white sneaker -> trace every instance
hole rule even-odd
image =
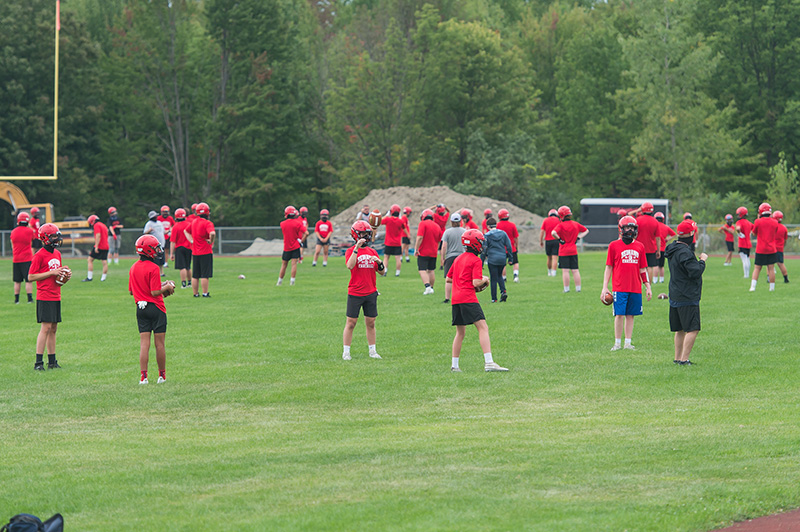
[[[515,283],[519,283],[519,276],[514,276],[513,281]]]
[[[492,363],[486,363],[485,366],[485,371],[487,372],[508,371],[508,369],[500,366],[496,363],[494,362],[490,362]]]
[[[434,290],[432,287],[428,286],[429,287],[426,287],[423,293],[423,295],[427,295],[434,294]]]
[[[622,349],[622,345],[620,344],[616,344],[609,350],[612,351],[612,352],[615,351]]]
[[[631,344],[625,344],[624,347],[624,349],[629,350],[633,350],[637,349]]]
[[[283,281],[283,279],[278,279],[277,284],[276,282],[276,286],[281,286]]]
[[[161,384],[167,381],[166,380],[166,379],[160,376],[159,375],[157,382],[157,384]]]
[[[451,367],[451,372],[461,372],[461,369],[458,367]]]
[[[290,278],[290,286],[296,285],[295,284],[295,278]]]
[[[370,353],[369,356],[370,358],[377,359],[381,359],[382,357],[376,352],[374,353]]]
[[[148,384],[148,379],[146,378],[139,380],[139,384],[142,385]]]
[[[343,359],[343,360],[347,361],[351,360],[351,355],[348,353],[343,353],[342,357]]]
[[[750,292],[754,292],[755,291],[755,287],[751,287],[749,290]]]

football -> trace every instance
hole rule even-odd
[[[62,273],[57,276],[55,281],[57,285],[62,286],[70,280],[72,271],[68,268],[66,268]]]
[[[668,297],[666,293],[661,293],[656,297],[659,299],[667,299]]]
[[[477,287],[475,289],[476,292],[481,292],[484,290],[488,287],[490,282],[488,277],[484,276],[483,275],[482,283]]]
[[[166,281],[162,283],[162,290],[169,287],[169,291],[164,292],[163,297],[167,297],[173,294],[175,290],[175,285],[173,281]]]
[[[380,211],[376,209],[372,211],[369,215],[368,219],[368,223],[375,229],[381,225],[382,217]]]
[[[609,292],[607,293],[606,293],[602,301],[606,306],[610,305],[614,302],[614,298],[613,293]]]

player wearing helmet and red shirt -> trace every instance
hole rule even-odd
[[[655,283],[664,283],[664,270],[665,260],[664,251],[669,240],[676,236],[676,234],[665,222],[665,214],[659,211],[655,213],[654,217],[659,224],[660,252],[654,271],[655,278],[650,282]]]
[[[94,244],[87,261],[87,269],[88,267],[87,277],[82,282],[89,282],[93,280],[93,264],[94,260],[101,260],[103,265],[101,278],[101,282],[106,280],[108,268],[108,254],[109,250],[108,237],[109,232],[107,226],[101,222],[97,215],[91,214],[87,221],[89,225],[93,230],[94,240]]]
[[[355,240],[355,244],[347,250],[345,255],[346,265],[351,275],[348,287],[348,296],[346,316],[346,322],[343,333],[343,360],[351,360],[350,348],[352,343],[353,332],[362,308],[364,313],[366,333],[370,358],[382,359],[376,350],[376,339],[375,322],[377,315],[377,299],[379,294],[376,285],[376,271],[385,276],[385,267],[377,252],[368,246],[373,237],[373,230],[367,221],[358,220],[351,226],[351,236]]]
[[[290,205],[285,208],[284,213],[286,219],[280,224],[284,239],[284,246],[282,256],[282,262],[276,286],[281,286],[289,262],[291,262],[290,285],[294,285],[296,280],[297,264],[301,255],[300,249],[302,241],[309,234],[299,216],[299,211]]]
[[[775,264],[777,261],[777,254],[776,239],[779,226],[780,225],[776,219],[772,217],[772,207],[767,203],[762,203],[758,209],[759,217],[753,225],[752,232],[757,238],[756,248],[755,265],[753,269],[750,291],[755,291],[759,275],[763,266],[767,266],[769,286],[769,291],[774,291],[775,287]]]
[[[186,212],[184,208],[180,208],[175,211],[176,222],[171,231],[170,241],[169,260],[175,262],[175,269],[180,271],[181,287],[183,289],[190,285],[191,279],[191,269],[192,257],[191,244],[186,235],[187,231],[191,234],[191,222],[186,219]]]
[[[557,209],[550,209],[547,216],[542,223],[540,233],[540,247],[544,247],[547,258],[547,275],[555,277],[557,274],[557,265],[559,245],[559,241],[551,233],[560,222]]]
[[[479,229],[478,225],[474,222],[473,218],[473,214],[471,210],[467,208],[463,208],[459,213],[462,219],[462,227],[466,229],[473,229],[477,230]]]
[[[320,212],[320,219],[315,225],[315,233],[317,240],[315,251],[311,267],[316,266],[318,257],[321,251],[323,252],[323,267],[326,267],[328,259],[330,239],[333,232],[333,225],[331,221],[329,221],[329,211],[323,208]]]
[[[788,230],[782,222],[784,216],[782,212],[778,210],[775,210],[772,216],[779,222],[775,240],[776,248],[777,264],[784,278],[784,283],[789,283],[787,270],[784,263],[784,250],[786,241],[788,237]]]
[[[163,266],[168,266],[168,263],[166,259],[166,242],[170,241],[171,234],[172,228],[175,224],[175,220],[170,213],[170,207],[167,205],[163,205],[160,210],[160,214],[157,218],[164,228],[165,245],[163,245],[165,254],[164,262]]]
[[[493,213],[491,209],[485,209],[484,211],[484,215],[485,217],[483,221],[482,219],[481,229],[484,234],[488,232],[487,221],[489,218],[493,217]]]
[[[654,217],[654,206],[651,202],[647,201],[641,205],[640,210],[641,215],[636,219],[638,226],[638,235],[637,240],[644,245],[646,256],[648,278],[652,280],[654,274],[653,270],[660,256],[660,229],[658,221]]]
[[[40,209],[37,207],[32,207],[30,210],[30,217],[29,226],[33,231],[35,236],[32,245],[33,249],[36,250],[40,249],[42,247],[42,243],[38,237],[41,224],[39,217]]]
[[[642,314],[642,294],[641,285],[645,284],[647,300],[652,298],[651,286],[647,272],[647,259],[644,245],[637,240],[638,230],[637,219],[631,216],[625,216],[618,221],[619,238],[609,244],[601,297],[604,302],[608,292],[608,284],[611,279],[614,301],[613,306],[615,341],[612,352],[623,348],[622,341],[623,331],[625,339],[624,349],[635,349],[631,342],[635,316]]]
[[[301,206],[299,210],[300,220],[303,224],[306,236],[302,238],[300,250],[300,254],[299,263],[303,263],[304,254],[304,250],[307,249],[308,226],[309,226],[308,217],[308,207]]]
[[[390,208],[389,215],[382,218],[381,225],[386,226],[385,244],[384,256],[388,262],[390,256],[394,256],[396,266],[395,277],[400,275],[402,260],[402,240],[403,236],[410,236],[406,231],[406,225],[400,217],[401,209],[399,205],[393,204]]]
[[[512,248],[512,258],[510,264],[513,264],[513,281],[518,284],[519,280],[519,270],[518,253],[519,233],[516,224],[515,224],[509,220],[510,214],[507,209],[500,209],[498,212],[498,216],[499,220],[497,224],[497,229],[505,232],[508,236],[511,242]],[[506,271],[504,267],[503,272],[503,279],[506,280]]]
[[[195,203],[191,205],[190,212],[188,213],[187,220],[190,224],[191,225],[197,217],[196,211],[197,207],[197,203]]]
[[[567,206],[563,206],[558,209],[558,214],[561,220],[558,226],[552,231],[552,235],[560,241],[558,266],[562,271],[562,277],[564,289],[564,293],[570,292],[570,271],[574,280],[576,292],[581,292],[581,279],[578,266],[577,246],[576,245],[577,239],[582,238],[587,235],[589,231],[587,228],[571,219],[572,215],[571,209]]]
[[[162,299],[174,293],[174,285],[172,281],[161,282],[159,262],[163,249],[156,237],[148,234],[140,236],[135,243],[136,252],[140,258],[129,270],[129,292],[134,298],[137,308],[136,313],[138,328],[140,335],[140,385],[148,384],[148,371],[149,353],[152,335],[155,345],[159,377],[157,383],[164,383],[166,379],[165,372],[166,359],[165,340],[167,325],[166,308]]]
[[[32,247],[32,242],[37,236],[29,226],[30,216],[27,212],[20,212],[17,216],[17,227],[11,232],[10,237],[12,248],[12,275],[14,286],[15,304],[19,304],[19,297],[21,289],[21,284],[24,280],[28,303],[33,303],[32,292],[32,283],[28,277],[33,256]]]
[[[467,230],[460,237],[465,250],[460,256],[456,258],[446,277],[446,282],[452,284],[452,325],[456,327],[456,332],[452,346],[452,360],[451,371],[460,372],[459,362],[460,354],[466,330],[466,326],[474,324],[478,332],[480,345],[484,355],[485,363],[484,368],[486,372],[503,371],[509,371],[493,361],[489,332],[485,317],[477,298],[476,291],[485,289],[488,284],[489,280],[482,272],[483,265],[480,256],[485,240],[484,235],[477,230]]]
[[[56,281],[57,276],[62,275],[68,276],[72,273],[61,261],[61,253],[57,248],[62,244],[62,237],[57,225],[50,223],[46,223],[40,227],[38,236],[43,246],[33,257],[28,275],[28,279],[32,282],[36,282],[37,288],[36,298],[37,304],[37,322],[42,324],[37,337],[36,348],[35,370],[44,370],[43,357],[46,349],[48,355],[48,369],[60,369],[56,356],[56,334],[58,325],[61,321],[61,287]]]
[[[409,218],[410,214],[413,212],[411,208],[407,206],[403,208],[403,214],[400,219],[405,222],[407,236],[402,236],[402,254],[405,259],[406,263],[410,262],[409,252],[409,248],[411,243],[410,235],[411,231],[410,227]]]
[[[425,209],[421,214],[421,222],[418,229],[415,245],[415,255],[417,256],[418,268],[421,279],[425,287],[423,295],[433,294],[435,278],[436,260],[441,244],[442,231],[434,220],[434,213],[429,209]]]
[[[184,234],[192,246],[192,278],[191,283],[194,297],[200,297],[199,288],[202,288],[202,297],[210,298],[209,285],[209,279],[213,277],[213,247],[216,237],[215,225],[209,220],[210,208],[205,202],[197,203],[196,216],[190,227],[184,230]]]
[[[725,214],[725,224],[718,228],[718,232],[722,233],[724,234],[727,250],[727,254],[723,266],[730,266],[732,265],[731,261],[734,248],[734,238],[736,231],[733,224],[734,220],[732,214]]]
[[[124,227],[121,222],[116,209],[114,206],[108,208],[109,222],[108,226],[109,232],[109,237],[108,241],[109,245],[109,254],[113,260],[114,264],[119,264],[119,253],[121,246],[121,231]]]
[[[439,228],[442,235],[446,229],[450,214],[449,209],[443,204],[439,204],[434,207],[430,207],[430,210],[433,211],[433,220]],[[440,263],[440,268],[443,268],[444,257],[441,253],[441,243],[440,241],[437,247]],[[423,215],[420,219],[424,219]]]
[[[738,219],[735,224],[735,228],[738,236],[738,241],[739,255],[742,261],[744,278],[750,278],[750,269],[751,263],[750,258],[750,254],[752,246],[750,235],[752,231],[753,224],[747,220],[748,211],[744,206],[737,208],[736,213]]]

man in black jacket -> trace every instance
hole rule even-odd
[[[670,313],[669,317],[671,331],[675,332],[675,356],[674,363],[682,365],[692,365],[689,356],[700,328],[700,316],[699,305],[702,289],[702,276],[705,269],[707,254],[701,253],[698,261],[690,247],[693,239],[695,228],[689,219],[678,224],[677,233],[678,240],[668,245],[665,251],[665,255],[669,262],[670,279],[669,288]]]

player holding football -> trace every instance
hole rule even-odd
[[[405,259],[406,264],[410,262],[409,252],[409,248],[411,243],[410,234],[411,232],[409,218],[410,214],[413,212],[411,208],[407,206],[403,208],[403,214],[400,218],[404,221],[406,228],[406,233],[410,236],[402,236],[402,254]]]
[[[402,238],[405,236],[410,236],[406,231],[406,225],[400,217],[401,209],[399,205],[393,204],[390,208],[389,215],[382,218],[381,225],[386,226],[385,243],[384,255],[388,263],[390,256],[394,256],[396,266],[395,277],[400,275],[402,260]]]
[[[723,266],[730,266],[732,265],[731,261],[734,248],[734,238],[736,231],[733,225],[733,216],[730,214],[725,214],[725,224],[718,228],[718,232],[723,233],[725,238],[727,253]]]
[[[109,254],[113,260],[114,264],[119,264],[119,253],[121,246],[121,231],[124,227],[121,222],[116,209],[114,206],[108,208],[109,220],[108,228],[109,230],[109,237],[108,241],[109,245]]]
[[[101,283],[107,279],[109,243],[108,245],[108,229],[106,225],[102,223],[97,215],[91,214],[87,220],[90,227],[92,227],[94,236],[94,243],[92,251],[87,259],[88,268],[87,277],[83,282],[91,282],[93,279],[93,264],[94,260],[102,260],[102,267]]]
[[[191,283],[194,297],[200,297],[199,288],[202,288],[202,297],[207,298],[211,297],[209,290],[209,279],[213,277],[213,246],[216,238],[215,225],[209,220],[210,214],[210,206],[204,202],[197,204],[196,211],[197,215],[191,226],[191,230],[184,230],[184,234],[192,246],[192,276]]]
[[[33,231],[29,226],[30,216],[27,212],[20,212],[17,216],[17,227],[11,232],[10,237],[12,248],[12,274],[14,285],[15,304],[19,304],[19,299],[21,288],[21,284],[24,280],[28,303],[33,303],[32,292],[32,283],[28,277],[33,255],[32,248],[32,242],[36,236]]]
[[[328,220],[329,216],[329,211],[323,208],[320,212],[320,219],[315,225],[315,233],[317,240],[315,251],[312,263],[312,267],[316,266],[318,257],[321,251],[323,252],[323,267],[326,267],[328,259],[330,239],[333,232],[333,224]]]
[[[750,235],[752,230],[753,224],[747,220],[748,211],[744,206],[737,208],[736,213],[738,219],[735,225],[738,237],[738,241],[739,255],[742,261],[744,278],[749,278],[751,265],[750,256],[752,245]]]
[[[779,225],[778,221],[772,217],[772,211],[771,206],[767,203],[762,203],[758,208],[759,217],[753,225],[752,232],[757,238],[755,262],[750,290],[751,292],[755,291],[759,275],[763,266],[767,266],[769,286],[769,291],[775,291],[775,264],[777,261],[777,250],[775,242]]]
[[[136,240],[135,247],[139,259],[131,268],[129,274],[129,293],[133,296],[137,306],[136,316],[140,335],[140,385],[148,384],[148,371],[149,353],[152,335],[155,345],[157,363],[159,372],[158,385],[166,381],[165,371],[166,360],[165,341],[167,318],[163,298],[174,293],[174,283],[168,281],[162,284],[160,277],[160,265],[156,263],[163,252],[157,239],[152,235],[143,235]]]
[[[382,359],[376,350],[376,337],[375,322],[377,315],[377,303],[378,293],[376,285],[376,271],[385,276],[385,267],[377,252],[367,245],[372,241],[373,229],[367,221],[356,221],[351,228],[351,235],[356,243],[345,252],[346,265],[351,275],[348,287],[348,297],[346,315],[346,322],[343,333],[343,361],[351,360],[351,348],[353,333],[362,307],[364,314],[366,333],[370,358]]]
[[[460,372],[459,362],[460,354],[466,330],[466,326],[474,324],[478,332],[480,345],[484,355],[485,363],[484,368],[486,372],[503,371],[509,371],[493,361],[489,332],[485,317],[477,298],[476,291],[485,289],[490,280],[482,274],[483,263],[479,257],[485,240],[484,235],[477,230],[467,230],[461,237],[465,252],[456,258],[446,277],[446,282],[452,284],[452,325],[456,327],[456,332],[452,346],[452,360],[451,371]]]
[[[540,233],[540,247],[544,247],[547,258],[547,276],[557,276],[557,265],[559,245],[559,241],[551,233],[560,222],[556,208],[552,209],[548,212],[548,216],[542,222]]]
[[[664,270],[665,260],[664,251],[669,240],[676,236],[676,234],[665,222],[665,214],[659,211],[655,213],[654,217],[659,223],[660,253],[655,266],[654,271],[655,279],[651,280],[653,284],[658,283],[664,283]]]
[[[782,222],[783,214],[781,211],[777,210],[773,212],[773,217],[777,220],[779,224],[776,235],[775,244],[776,242],[776,248],[777,264],[784,278],[784,283],[789,283],[788,276],[788,272],[784,263],[784,250],[786,241],[788,238],[788,230]]]
[[[585,237],[589,232],[587,228],[571,219],[572,215],[571,209],[567,206],[562,206],[557,211],[561,221],[551,233],[560,242],[559,253],[558,266],[562,271],[562,277],[564,289],[564,293],[570,292],[570,271],[575,285],[576,292],[581,292],[581,279],[578,264],[577,246],[576,245],[577,239]]]
[[[458,213],[452,213],[450,220],[451,226],[445,230],[441,238],[442,246],[442,254],[444,257],[443,270],[446,277],[455,259],[464,252],[464,248],[461,242],[461,237],[466,230],[461,225],[461,215]],[[451,283],[445,282],[445,298],[443,303],[450,303],[452,287]]]
[[[58,325],[61,321],[61,286],[56,282],[56,278],[61,275],[68,277],[71,271],[61,263],[61,252],[57,248],[62,244],[62,237],[57,225],[50,223],[46,223],[39,228],[39,238],[43,246],[33,257],[28,277],[31,282],[36,282],[37,286],[37,322],[42,324],[37,337],[36,348],[35,370],[44,370],[43,357],[46,350],[48,354],[48,369],[60,369],[56,356],[56,334]]]
[[[294,285],[296,281],[297,264],[301,255],[300,249],[302,241],[309,234],[303,223],[299,218],[299,211],[291,205],[286,207],[284,211],[285,219],[280,225],[284,240],[284,247],[282,257],[282,262],[276,286],[281,286],[285,275],[288,264],[291,262],[290,285]]]
[[[182,290],[188,287],[191,282],[192,245],[186,235],[187,231],[191,234],[191,223],[186,218],[186,212],[184,208],[180,208],[175,211],[176,222],[171,231],[170,242],[169,260],[175,262],[175,269],[180,271],[181,285]]]
[[[645,285],[647,300],[652,298],[651,284],[649,280],[645,247],[643,243],[637,240],[638,230],[637,219],[631,216],[625,216],[618,221],[619,239],[609,243],[601,297],[604,302],[608,292],[608,281],[612,281],[615,342],[611,352],[623,348],[621,340],[624,331],[625,340],[624,349],[635,350],[631,342],[635,316],[642,315],[642,294],[641,285]]]
[[[421,222],[418,229],[415,245],[415,255],[417,256],[418,268],[421,279],[425,287],[423,295],[434,294],[434,289],[436,262],[438,252],[441,246],[441,240],[442,232],[437,224],[434,220],[434,213],[429,209],[425,209],[421,214]]]

